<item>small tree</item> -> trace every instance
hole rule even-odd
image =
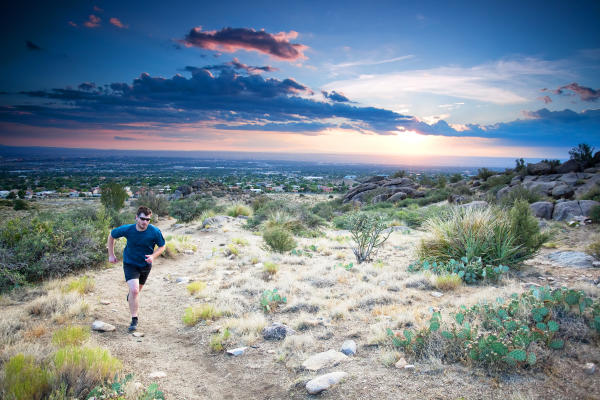
[[[124,205],[125,201],[128,197],[128,195],[124,188],[120,184],[113,182],[111,182],[106,184],[101,187],[101,202],[107,210],[119,211]]]
[[[548,239],[548,235],[540,232],[539,226],[537,220],[532,214],[530,210],[529,203],[524,199],[518,199],[514,204],[509,213],[510,218],[511,230],[515,238],[515,245],[520,246],[520,252],[523,259],[527,258],[536,253],[544,242]]]
[[[26,194],[25,190],[21,189],[20,189],[17,194],[20,199],[25,199]]]
[[[156,194],[152,191],[146,190],[141,193],[136,202],[136,206],[145,206],[150,208],[153,212],[153,214],[160,216],[164,216],[168,215],[169,200],[165,196]]]
[[[515,160],[516,165],[515,166],[515,171],[519,172],[520,171],[525,169],[526,168],[525,163],[523,158],[520,158]]]
[[[371,253],[383,244],[389,237],[392,231],[385,232],[387,225],[380,215],[375,215],[363,212],[358,212],[348,215],[347,226],[348,226],[355,244],[352,248],[354,254],[359,264],[370,259]]]
[[[585,167],[587,167],[591,165],[593,157],[594,148],[589,145],[585,143],[580,143],[577,147],[573,147],[569,152],[570,158],[580,163]]]

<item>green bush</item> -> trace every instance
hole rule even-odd
[[[492,171],[486,168],[480,168],[482,169],[478,169],[478,175],[476,176],[477,178],[485,181],[486,180],[490,177],[496,174]]]
[[[192,221],[198,217],[204,212],[215,206],[215,201],[211,198],[202,198],[198,199],[192,198],[186,198],[171,202],[168,209],[171,216],[177,219],[178,222],[188,222]]]
[[[263,233],[263,238],[268,247],[272,250],[281,253],[285,252],[290,251],[296,247],[296,242],[293,237],[293,236],[288,230],[277,227],[266,229]]]
[[[70,345],[81,345],[89,338],[90,334],[90,328],[86,326],[67,326],[56,331],[53,335],[52,339],[52,343],[60,347],[64,347]]]
[[[510,190],[509,192],[500,199],[500,204],[504,207],[511,207],[519,200],[524,200],[529,204],[537,202],[542,200],[542,196],[539,192],[528,189],[520,185],[518,185]]]
[[[51,386],[52,375],[47,371],[35,363],[33,357],[19,354],[7,361],[4,367],[4,378],[2,386],[2,390],[3,398],[7,400],[38,400],[43,398],[49,393]]]
[[[284,304],[287,302],[287,298],[285,296],[281,296],[277,288],[272,290],[265,290],[262,294],[260,300],[260,304],[264,312],[268,312],[267,313],[275,311],[280,304]]]
[[[112,228],[127,224],[131,224],[135,222],[135,213],[128,211],[121,211],[121,212],[111,209],[107,209],[107,214],[110,220],[110,227]]]
[[[498,188],[498,190],[504,186],[510,183],[512,179],[512,175],[500,174],[502,175],[498,175],[490,176],[483,184],[482,182],[481,188],[484,190],[489,190],[493,188]]]
[[[101,186],[101,202],[105,207],[105,208],[118,211],[123,208],[124,204],[128,197],[128,195],[124,188],[119,184],[114,182],[110,182]]]
[[[387,225],[382,216],[364,212],[358,212],[348,215],[348,225],[354,243],[352,247],[353,252],[359,264],[370,259],[372,253],[378,249],[389,237],[392,231],[385,232]]]
[[[534,253],[545,239],[539,232],[537,225],[533,226],[530,216],[521,205],[509,213],[503,209],[491,207],[452,207],[447,215],[435,216],[427,220],[424,225],[429,235],[418,244],[417,254],[420,261],[433,261],[446,263],[453,259],[458,261],[464,257],[469,260],[481,258],[483,265],[506,265],[514,267]]]
[[[589,216],[593,223],[600,223],[600,205],[597,205],[592,208],[590,212],[590,216]]]
[[[245,216],[247,217],[251,215],[251,210],[247,207],[241,204],[235,204],[227,209],[227,215],[232,217]]]
[[[581,143],[576,147],[574,147],[569,151],[570,159],[574,160],[581,164],[585,168],[592,166],[593,156],[594,152],[594,148],[589,145],[585,143]]]
[[[15,201],[14,199],[14,204],[13,209],[17,211],[30,209],[30,205],[29,204],[26,200],[20,199],[16,199]]]
[[[468,284],[473,284],[484,280],[493,281],[497,281],[501,275],[509,271],[507,266],[500,265],[496,266],[483,264],[481,258],[477,258],[469,260],[465,257],[458,261],[452,259],[446,263],[442,262],[432,262],[424,261],[411,264],[408,268],[410,272],[429,271],[439,276],[455,275]]]
[[[109,230],[109,223],[105,212],[85,208],[64,213],[42,214],[9,220],[0,227],[0,292],[8,290],[25,282],[35,282],[45,278],[60,277],[77,270],[92,267],[104,261],[106,257],[106,240]]]
[[[600,201],[600,185],[596,184],[589,190],[589,191],[582,195],[579,199],[584,200],[589,200]]]
[[[166,196],[156,194],[152,191],[146,190],[140,194],[135,203],[135,207],[145,206],[149,208],[153,211],[153,215],[162,216],[168,215],[169,211],[169,202]]]

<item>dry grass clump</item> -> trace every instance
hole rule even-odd
[[[64,292],[76,292],[82,295],[94,291],[95,283],[92,277],[85,275],[84,276],[70,281],[66,285],[63,289]]]
[[[279,265],[273,262],[268,261],[264,263],[263,267],[263,271],[269,275],[275,275],[279,270]]]
[[[197,250],[197,246],[190,241],[190,237],[186,235],[169,235],[165,238],[166,244],[166,248],[162,255],[168,258],[174,258],[188,250],[195,252]]]
[[[222,333],[219,333],[212,336],[211,337],[209,345],[210,349],[214,352],[219,352],[223,351],[228,343],[231,336],[229,329],[225,329]]]
[[[210,304],[204,304],[199,306],[193,307],[187,307],[184,312],[182,319],[183,323],[188,326],[193,326],[197,324],[200,320],[215,320],[219,318],[223,315],[223,311],[216,308]]]
[[[596,235],[592,240],[592,242],[587,246],[586,251],[589,254],[598,260],[600,260],[600,236]]]
[[[443,291],[452,291],[457,289],[462,286],[462,279],[457,273],[451,273],[453,274],[431,275],[431,281],[432,285],[436,288]]]
[[[233,238],[232,241],[233,244],[244,247],[244,246],[248,246],[249,244],[248,240],[247,240],[243,238]]]
[[[195,295],[205,289],[207,285],[205,282],[201,281],[196,281],[189,283],[186,287],[186,288],[190,294],[191,295]]]
[[[248,207],[244,205],[240,204],[235,204],[228,208],[226,212],[228,216],[235,217],[244,216],[248,217],[252,215],[252,210]]]
[[[52,341],[53,344],[59,347],[82,345],[90,336],[90,328],[86,326],[68,326],[58,330],[53,334]]]
[[[267,246],[273,251],[281,253],[285,252],[290,251],[295,248],[297,244],[289,230],[279,227],[274,227],[272,228],[267,228],[263,233],[263,238]]]
[[[37,298],[26,307],[26,311],[31,315],[43,317],[49,317],[56,313],[59,314],[65,314],[69,312],[70,307],[80,302],[80,296],[76,293],[72,293],[63,294],[57,291],[50,291],[47,295],[41,296]]]
[[[4,366],[4,377],[2,381],[2,393],[6,399],[24,400],[28,399],[35,400],[39,400],[50,391],[52,374],[43,368],[39,366],[31,356],[26,356],[22,354],[18,354],[10,359]]]
[[[229,256],[237,257],[240,255],[240,251],[238,247],[237,247],[233,244],[229,243],[223,251],[223,253],[226,257]]]

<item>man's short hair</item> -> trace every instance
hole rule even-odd
[[[137,211],[136,216],[138,216],[143,213],[144,214],[147,216],[149,216],[152,214],[152,210],[149,208],[145,206],[140,206]]]

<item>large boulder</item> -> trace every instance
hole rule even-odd
[[[362,182],[365,183],[373,183],[378,182],[386,179],[385,178],[384,176],[373,176],[369,178],[366,180]]]
[[[560,176],[558,180],[565,183],[569,185],[573,185],[580,179],[577,173],[575,172],[570,172]]]
[[[412,179],[408,178],[396,178],[385,182],[382,186],[386,187],[387,186],[417,186],[417,185]]]
[[[372,204],[375,204],[386,201],[391,196],[388,194],[381,194],[373,197],[373,198],[371,201]]]
[[[592,160],[592,165],[599,166],[600,166],[600,151],[599,151],[595,153]]]
[[[552,219],[554,204],[550,202],[537,202],[530,204],[531,213],[536,217],[546,219]]]
[[[356,187],[347,193],[344,197],[343,201],[345,202],[349,201],[355,197],[358,194],[365,191],[372,190],[378,188],[378,185],[374,183],[365,183]]]
[[[517,188],[519,187],[517,186],[506,186],[499,190],[496,195],[497,200],[499,200],[501,199]]]
[[[583,252],[569,251],[557,251],[547,255],[548,259],[562,266],[574,267],[579,268],[591,268],[593,265],[594,259],[595,258]]]
[[[544,175],[549,174],[552,172],[552,168],[550,164],[545,162],[541,162],[533,164],[528,164],[527,167],[527,172],[532,175]]]
[[[574,200],[572,201],[566,201],[558,203],[555,205],[552,217],[553,220],[561,221],[570,220],[578,216],[589,216],[591,209],[595,206],[600,204],[600,202],[589,200]]]
[[[523,185],[526,189],[546,195],[549,195],[557,184],[557,182],[547,182],[531,181],[529,182],[523,184]]]
[[[488,203],[485,201],[475,201],[468,203],[459,205],[459,207],[466,208],[484,208],[488,207]]]
[[[564,183],[560,183],[553,188],[551,193],[554,198],[570,198],[573,196],[574,192],[574,187],[570,185],[568,185]]]
[[[397,192],[387,199],[387,201],[392,202],[396,202],[402,200],[404,200],[407,196],[408,195],[404,192],[400,191],[398,192]]]
[[[560,165],[556,168],[556,172],[560,174],[564,174],[572,172],[577,172],[582,170],[582,167],[577,161],[573,160],[568,160],[568,161]]]

